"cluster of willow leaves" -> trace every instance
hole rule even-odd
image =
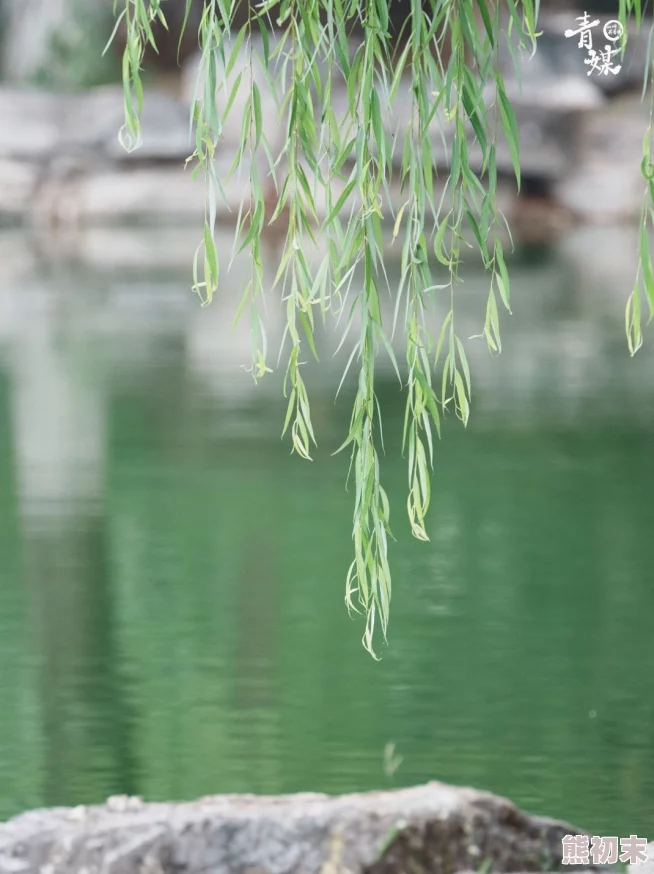
[[[309,461],[315,438],[302,364],[306,351],[315,356],[314,321],[336,311],[361,327],[348,367],[357,366],[359,373],[349,432],[340,449],[350,447],[354,483],[353,558],[346,580],[346,604],[365,613],[364,646],[372,653],[376,626],[387,636],[392,580],[388,561],[389,502],[379,476],[380,414],[375,394],[375,362],[379,351],[390,355],[407,396],[403,448],[408,464],[408,515],[414,537],[427,541],[425,519],[430,503],[430,469],[443,411],[451,408],[465,425],[469,417],[471,386],[464,342],[457,333],[455,305],[463,247],[477,249],[490,278],[483,333],[491,353],[500,352],[499,310],[510,307],[510,285],[502,246],[508,227],[496,203],[496,143],[504,136],[520,187],[519,133],[500,69],[499,54],[504,45],[514,57],[537,50],[538,0],[413,0],[400,28],[391,34],[390,0],[268,0],[247,3],[245,25],[233,26],[241,0],[205,0],[198,35],[202,63],[192,112],[196,147],[189,160],[206,179],[205,229],[193,265],[194,289],[207,304],[219,287],[219,259],[214,240],[217,204],[224,191],[215,160],[224,127],[241,88],[247,97],[238,104],[240,139],[229,174],[244,169],[248,181],[236,223],[235,250],[247,250],[253,267],[238,312],[251,318],[252,372],[256,380],[269,371],[265,324],[262,318],[263,273],[259,242],[266,226],[283,218],[285,242],[273,290],[285,304],[286,394],[288,405],[284,427],[298,456]],[[152,25],[166,26],[165,0],[115,0],[117,23],[126,33],[123,67],[126,122],[119,136],[127,149],[138,148],[143,94],[141,74],[146,47],[157,49]],[[632,355],[641,344],[642,297],[654,309],[654,276],[648,250],[648,224],[654,220],[654,166],[650,159],[651,122],[644,139],[643,174],[646,184],[640,235],[640,267],[626,310],[626,330]],[[382,224],[390,218],[402,246],[401,282],[391,290],[395,306],[394,325],[381,324],[380,293],[388,291],[384,266]],[[443,195],[435,202],[433,126],[448,126],[449,172]],[[262,102],[284,95],[277,108],[286,125],[283,147],[274,155],[262,125]],[[382,116],[397,101],[410,105],[411,120],[403,143],[390,140]],[[436,294],[450,305],[436,337],[427,329],[425,315]],[[394,330],[403,330],[406,354],[403,380],[388,339]],[[620,0],[620,20],[641,22],[641,0]],[[402,205],[392,216],[389,185],[399,166]],[[347,110],[338,117],[331,102],[334,87],[347,92]],[[448,270],[448,283],[435,285],[430,268],[434,257]],[[263,95],[253,69],[255,62],[263,67],[271,93]],[[473,172],[469,158],[471,147],[481,151],[481,172]],[[324,251],[317,267],[306,253],[320,240]],[[276,203],[270,215],[265,192],[273,180]],[[261,154],[266,158],[267,178],[258,169]],[[186,0],[185,30],[193,0]],[[319,217],[318,200],[326,205]]]

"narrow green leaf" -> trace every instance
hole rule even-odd
[[[509,149],[516,178],[518,189],[520,191],[521,181],[521,175],[519,157],[519,140],[517,124],[513,109],[504,91],[503,87],[499,87],[498,92],[502,124]]]

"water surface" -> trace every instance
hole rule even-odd
[[[155,234],[89,235],[80,251],[45,257],[23,235],[0,235],[0,817],[35,806],[97,802],[115,793],[136,793],[150,800],[183,799],[219,792],[353,791],[439,780],[486,788],[536,812],[562,817],[597,833],[654,837],[654,599],[651,568],[654,471],[654,334],[632,361],[623,337],[623,304],[634,273],[619,231],[585,233],[550,250],[520,250],[512,260],[514,315],[503,320],[503,355],[492,360],[481,340],[469,344],[475,406],[467,431],[449,421],[437,447],[428,545],[412,540],[405,516],[406,469],[399,453],[404,401],[390,367],[380,362],[379,396],[385,419],[384,479],[392,501],[393,606],[388,645],[376,663],[361,648],[362,623],[348,617],[342,597],[349,560],[352,494],[344,489],[348,458],[331,454],[346,435],[353,383],[333,402],[347,348],[334,360],[326,337],[324,367],[306,369],[320,445],[312,465],[291,456],[280,436],[285,410],[278,371],[257,386],[239,366],[248,358],[247,328],[230,329],[240,279],[238,264],[213,307],[201,310],[188,290],[187,247],[172,230]],[[457,304],[461,335],[477,334],[483,319],[485,279],[472,272]],[[384,770],[384,747],[391,742],[402,759],[393,775]],[[271,347],[280,337],[281,316],[270,302]],[[269,251],[267,272],[274,276],[276,252]]]

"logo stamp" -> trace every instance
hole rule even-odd
[[[591,21],[587,11],[575,19],[580,25],[576,28],[567,29],[564,33],[565,38],[579,36],[578,48],[586,49],[588,57],[583,62],[590,67],[587,75],[591,75],[595,71],[600,75],[617,75],[621,69],[621,64],[614,65],[611,59],[620,53],[620,48],[611,48],[611,44],[616,42],[623,36],[624,28],[620,21],[616,19],[607,21],[602,30],[604,38],[608,41],[605,45],[603,50],[598,51],[593,46],[593,34],[592,30],[600,24],[599,18]]]

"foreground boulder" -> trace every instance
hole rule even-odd
[[[560,867],[563,835],[580,831],[564,823],[523,813],[507,800],[481,791],[432,783],[407,789],[332,797],[316,794],[270,797],[244,796],[217,796],[179,804],[143,804],[139,799],[113,798],[105,806],[32,811],[0,825],[0,874],[100,872],[104,874],[163,874],[167,872],[226,874],[396,874],[447,874],[451,872],[484,870],[501,872],[553,870]]]

